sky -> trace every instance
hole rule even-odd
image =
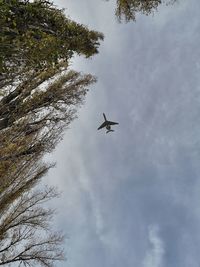
[[[96,84],[92,85],[83,105],[78,111],[78,117],[65,132],[63,139],[52,154],[48,156],[48,160],[58,162],[45,178],[47,184],[56,186],[63,195],[52,204],[57,210],[54,223],[55,230],[62,230],[67,236],[65,246],[67,262],[57,263],[56,267],[122,267],[200,267],[200,90],[200,21],[199,16],[200,0],[182,0],[172,6],[160,6],[157,12],[150,16],[138,15],[137,22],[119,24],[114,15],[116,1],[92,0],[55,0],[54,3],[61,8],[66,8],[65,13],[72,19],[93,29],[104,33],[105,39],[101,44],[98,54],[91,59],[75,58],[71,65],[72,69],[95,75],[98,79]],[[96,131],[103,120],[102,112],[106,113],[108,119],[119,122],[119,126],[114,126],[115,132],[106,134],[104,130]]]

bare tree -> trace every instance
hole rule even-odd
[[[53,167],[54,165],[46,164],[40,161],[39,162],[39,158],[32,157],[27,160],[18,160],[15,162],[10,161],[6,161],[6,163],[10,164],[9,169],[8,168],[1,173],[0,186],[1,189],[0,194],[0,215],[3,216],[3,215],[13,202],[26,192],[29,192],[34,186],[38,184],[43,176],[48,172],[49,168]]]
[[[53,188],[49,188],[41,191],[27,192],[21,195],[18,199],[14,201],[0,219],[0,265],[5,265],[9,263],[11,264],[17,262],[26,266],[35,266],[36,264],[47,267],[52,267],[54,262],[60,260],[64,260],[64,255],[61,246],[63,243],[63,235],[56,233],[51,234],[51,229],[49,223],[53,213],[53,211],[49,209],[45,209],[43,206],[45,202],[57,196],[57,194]]]

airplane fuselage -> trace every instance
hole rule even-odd
[[[106,128],[109,132],[111,128],[111,126],[110,125],[106,125]]]

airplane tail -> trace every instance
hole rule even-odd
[[[105,133],[113,132],[115,131],[111,129],[112,130],[109,130]]]
[[[106,122],[107,120],[105,114],[103,112],[103,115]]]

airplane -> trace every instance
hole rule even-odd
[[[106,127],[107,130],[106,133],[113,132],[115,131],[111,129],[111,125],[115,125],[120,123],[109,121],[108,121],[104,113],[103,114],[105,120],[100,126],[97,130],[99,130],[105,127]]]

